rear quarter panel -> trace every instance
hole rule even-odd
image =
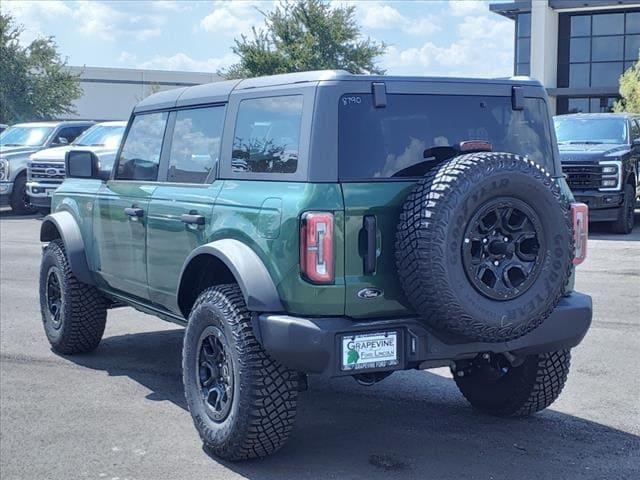
[[[315,315],[344,315],[344,218],[342,197],[340,186],[336,184],[318,184],[299,182],[282,182],[247,180],[226,180],[216,200],[211,225],[209,241],[227,238],[237,239],[252,248],[264,263],[272,278],[287,312],[294,314]],[[335,284],[325,286],[312,285],[301,278],[299,263],[299,230],[301,213],[313,210],[333,212],[335,217]]]

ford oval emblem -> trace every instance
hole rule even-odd
[[[358,291],[357,296],[360,298],[365,299],[369,299],[376,298],[384,294],[383,290],[376,288],[365,288]]]
[[[46,174],[52,176],[57,174],[58,173],[57,169],[53,168],[47,168],[45,172]]]

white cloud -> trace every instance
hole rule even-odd
[[[449,0],[449,3],[451,14],[455,16],[465,16],[481,14],[487,13],[489,8],[487,3],[482,0]]]
[[[73,16],[80,24],[79,30],[89,36],[94,36],[102,40],[111,41],[130,38],[141,41],[161,35],[163,27],[167,20],[165,16],[156,14],[141,14],[131,11],[114,9],[118,4],[114,3],[109,4],[100,2],[83,0],[77,3],[76,8],[73,12]]]
[[[437,45],[432,40],[420,46],[403,49],[391,46],[382,60],[383,66],[391,73],[443,76],[495,77],[511,75],[513,67],[513,24],[510,20],[492,19],[485,16],[476,17],[468,16],[459,23],[457,29],[457,39],[448,45]]]
[[[250,33],[252,28],[262,25],[263,17],[259,10],[269,10],[272,2],[248,1],[216,1],[211,12],[200,21],[199,27],[207,32],[214,33],[223,33],[238,36],[242,33],[246,35]]]
[[[363,27],[374,30],[389,30],[398,29],[405,33],[412,35],[429,35],[438,31],[441,29],[435,16],[431,15],[419,18],[410,18],[403,15],[396,9],[389,5],[381,2],[356,2],[351,4],[356,6],[358,19]]]
[[[60,0],[53,0],[44,2],[25,0],[20,1],[14,0],[2,0],[2,7],[3,13],[8,13],[13,16],[17,23],[23,25],[24,29],[21,39],[22,42],[27,43],[39,37],[44,37],[49,35],[44,32],[44,24],[64,18],[72,17],[72,10]]]
[[[143,41],[162,34],[162,29],[167,23],[167,12],[174,8],[181,8],[180,4],[175,5],[171,2],[149,3],[143,8],[136,8],[137,4],[81,0],[71,5],[58,0],[38,1],[26,1],[2,0],[3,10],[13,15],[18,23],[23,25],[25,30],[21,40],[26,43],[36,38],[50,35],[56,24],[64,24],[77,25],[77,30],[86,37],[112,42],[120,40],[130,40]],[[163,13],[149,13],[149,10]]]
[[[227,54],[220,58],[212,58],[201,60],[197,60],[182,52],[169,56],[165,56],[157,55],[148,60],[135,63],[136,67],[144,69],[155,69],[177,71],[190,71],[214,73],[220,69],[227,67],[238,61],[237,57],[231,53]],[[132,59],[127,52],[123,52],[120,57],[127,61],[135,62],[135,55]]]

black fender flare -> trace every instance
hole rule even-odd
[[[72,214],[67,211],[61,211],[47,215],[43,220],[40,231],[40,242],[49,242],[58,238],[62,240],[71,269],[76,278],[81,282],[92,285],[95,283],[88,266],[82,234],[77,222]]]
[[[234,276],[243,294],[248,310],[256,312],[283,312],[284,309],[275,285],[265,265],[255,251],[245,244],[235,239],[221,239],[200,246],[193,250],[184,262],[180,276],[178,291],[178,299],[182,291],[184,274],[192,260],[201,255],[210,255],[220,260]]]

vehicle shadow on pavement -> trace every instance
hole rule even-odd
[[[620,234],[612,233],[610,225],[607,223],[589,223],[589,239],[597,240],[618,241],[640,240],[640,210],[636,209],[635,214],[635,225],[633,231],[629,234]]]
[[[20,220],[35,219],[39,219],[43,218],[43,215],[39,213],[27,214],[26,215],[14,213],[10,208],[0,208],[0,219],[5,220]]]
[[[237,463],[211,459],[249,479],[311,478],[449,478],[516,479],[563,478],[635,478],[640,460],[640,437],[597,423],[549,409],[529,419],[499,419],[475,412],[460,395],[452,379],[431,373],[413,371],[397,373],[373,387],[360,387],[350,378],[333,379],[311,378],[309,391],[300,393],[297,424],[289,441],[280,452],[268,458]],[[183,329],[176,329],[106,337],[94,354],[66,357],[78,365],[107,372],[113,376],[126,376],[153,391],[145,398],[155,401],[168,400],[186,410],[181,381],[181,353]]]

